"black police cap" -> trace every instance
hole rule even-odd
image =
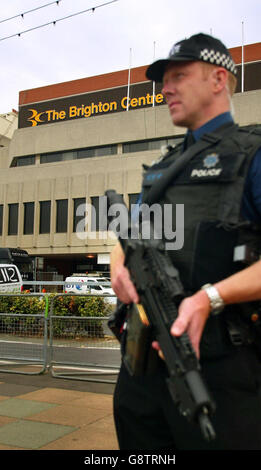
[[[228,50],[220,40],[212,36],[200,33],[190,37],[190,38],[182,40],[174,44],[170,51],[168,58],[159,60],[151,64],[146,71],[146,75],[148,79],[158,82],[162,81],[165,70],[167,66],[170,62],[195,61],[201,61],[223,67],[236,76],[237,71],[236,66]]]

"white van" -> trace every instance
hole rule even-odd
[[[5,293],[21,293],[23,284],[22,279],[22,277],[16,265],[8,264],[0,264],[0,294]]]
[[[106,294],[114,297],[104,297],[104,300],[110,303],[115,304],[117,299],[113,290],[111,286],[110,278],[99,276],[92,276],[89,274],[74,274],[71,276],[66,278],[64,287],[65,293],[72,293],[83,294],[87,293],[97,295],[101,295]]]

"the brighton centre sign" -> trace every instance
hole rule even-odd
[[[165,103],[160,84],[156,84],[155,91],[151,82],[145,82],[131,85],[128,92],[127,86],[120,87],[94,92],[66,97],[58,99],[21,106],[19,109],[19,120],[18,127],[22,128],[60,122],[74,119],[94,117],[106,114],[131,110],[160,105]]]

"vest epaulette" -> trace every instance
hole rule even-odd
[[[248,126],[243,126],[238,128],[237,136],[239,144],[242,144],[246,149],[248,153],[250,152],[251,154],[251,147],[254,154],[260,147],[261,149],[261,126],[259,125],[252,125]]]

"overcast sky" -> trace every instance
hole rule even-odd
[[[5,113],[18,108],[19,98],[19,91],[90,76],[111,72],[128,68],[131,60],[132,67],[150,64],[153,59],[155,49],[155,58],[165,57],[174,42],[198,32],[211,33],[223,40],[228,48],[242,45],[242,21],[245,44],[261,42],[260,24],[261,18],[261,0],[134,0],[119,0],[91,11],[70,18],[30,32],[4,40],[4,38],[87,9],[105,4],[111,0],[60,0],[59,6],[53,4],[9,21],[1,21],[40,6],[50,4],[53,0],[0,0],[1,9],[0,16],[0,40],[1,62],[0,88],[1,92],[0,113]]]

